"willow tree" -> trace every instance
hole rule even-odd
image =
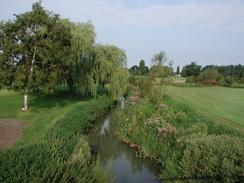
[[[75,23],[68,21],[70,20],[64,19],[66,20],[62,20],[63,23],[66,27],[71,29],[71,36],[72,34],[71,43],[71,48],[68,61],[69,65],[67,72],[68,72],[66,79],[69,88],[71,93],[80,93],[84,95],[88,95],[88,88],[87,90],[88,82],[88,73],[90,73],[91,69],[94,65],[94,55],[95,41],[96,35],[94,30],[94,26],[90,22],[82,23]]]
[[[119,96],[123,95],[126,89],[127,84],[128,74],[125,68],[126,64],[126,56],[124,51],[114,46],[95,45],[95,41],[96,35],[94,30],[94,26],[89,22],[76,24],[71,22],[67,20],[63,20],[64,25],[71,28],[72,39],[71,40],[71,50],[69,60],[69,66],[67,78],[67,83],[69,87],[70,91],[83,95],[96,96],[98,88],[104,88],[109,94],[113,99],[118,99]]]
[[[95,66],[90,75],[91,91],[96,94],[96,88],[100,86],[106,88],[111,98],[115,100],[122,96],[126,91],[127,86],[128,82],[129,74],[127,69],[125,69],[127,63],[126,56],[125,52],[119,48],[115,46],[107,45],[97,45],[95,51]]]
[[[162,51],[160,51],[160,52],[154,55],[152,59],[152,63],[156,65],[164,65],[165,63],[168,59],[166,55],[166,52]]]
[[[41,91],[48,93],[53,91],[58,83],[64,79],[65,72],[67,65],[66,60],[66,56],[69,50],[70,44],[70,31],[61,23],[58,15],[55,15],[45,10],[40,3],[34,3],[31,11],[16,16],[16,18],[12,21],[8,21],[1,26],[0,69],[1,74],[0,79],[1,85],[9,89],[20,90],[24,90],[24,110],[28,110],[28,93]]]

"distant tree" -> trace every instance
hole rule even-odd
[[[163,72],[162,77],[168,77],[173,76],[173,72],[174,74],[173,69],[173,68],[169,66],[163,66]]]
[[[180,74],[180,66],[179,65],[177,66],[176,75],[178,75]]]
[[[211,84],[211,82],[214,84],[213,82],[217,82],[221,80],[223,76],[215,69],[213,68],[208,68],[210,69],[206,69],[200,73],[199,77],[199,81]]]
[[[152,59],[152,63],[156,65],[164,65],[165,63],[168,59],[165,52],[163,51],[159,52],[159,53],[154,55]]]
[[[152,59],[152,63],[155,64],[150,68],[150,72],[153,77],[168,77],[173,75],[173,60],[170,60],[168,64],[169,64],[169,66],[165,66],[165,64],[168,59],[165,52],[162,51],[160,52],[159,53],[154,55]]]
[[[215,69],[216,70],[225,77],[232,78],[237,82],[242,81],[244,78],[244,66],[239,64],[237,65],[224,65],[220,66],[212,65],[208,65],[204,67],[203,67],[202,71],[204,71],[211,68],[211,69]]]
[[[143,75],[147,73],[148,72],[148,68],[149,67],[145,66],[145,61],[143,60],[142,59],[139,63],[139,75]]]
[[[168,64],[170,68],[172,68],[173,70],[174,60],[170,60]]]
[[[32,11],[24,13],[19,15],[15,15],[16,19],[7,22],[1,25],[0,36],[0,79],[1,85],[9,89],[18,90],[24,90],[24,110],[28,110],[28,93],[42,91],[46,93],[52,92],[58,84],[64,80],[65,74],[67,67],[67,56],[69,52],[70,44],[70,32],[60,21],[59,16],[46,11],[39,2],[33,4]]]
[[[162,65],[160,65],[156,64],[158,65],[154,65],[150,68],[150,72],[151,76],[156,77],[163,77],[164,71],[164,69]]]
[[[173,69],[168,66],[157,65],[153,65],[150,69],[150,73],[155,77],[168,77],[173,75]]]
[[[196,62],[192,62],[192,63],[183,67],[181,73],[182,76],[185,77],[193,76],[198,77],[200,73],[201,69],[201,66],[196,64]]]
[[[134,75],[139,75],[139,67],[136,65],[132,66],[129,70],[129,72],[130,72]]]

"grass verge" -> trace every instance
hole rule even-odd
[[[110,182],[110,176],[102,170],[98,160],[94,160],[91,156],[89,146],[87,143],[85,135],[95,119],[97,117],[105,112],[111,104],[110,98],[102,97],[79,102],[76,100],[59,100],[52,97],[48,100],[45,98],[38,98],[32,97],[31,101],[32,107],[29,113],[23,114],[18,111],[17,106],[11,109],[12,112],[6,113],[6,106],[1,106],[1,117],[12,117],[26,119],[28,123],[24,133],[23,139],[14,147],[9,150],[0,152],[0,182],[85,182]],[[14,103],[14,97],[19,98],[18,94],[9,94],[4,92],[0,93],[0,97],[3,96],[10,95]],[[12,105],[6,101],[5,101],[7,105]],[[33,134],[33,141],[31,139]],[[40,105],[34,105],[35,103]]]

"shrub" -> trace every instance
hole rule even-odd
[[[220,84],[219,83],[219,82],[222,78],[223,77],[217,70],[210,68],[208,69],[207,69],[200,73],[199,80],[201,82],[205,84],[214,85]]]
[[[220,83],[222,84],[220,85],[227,86],[231,86],[234,82],[234,78],[230,76],[227,76],[223,78]]]
[[[191,76],[187,77],[185,82],[188,83],[194,83],[198,82],[198,78],[195,76]]]
[[[141,97],[145,97],[149,98],[150,101],[155,104],[158,104],[161,100],[165,92],[164,93],[165,88],[162,86],[162,82],[161,82],[151,74],[150,75],[146,77],[142,77],[138,78],[137,85],[140,91]]]
[[[181,165],[181,172],[184,177],[191,177],[200,178],[213,177],[223,179],[226,177],[237,178],[244,176],[244,143],[239,139],[235,137],[231,137],[226,135],[207,135],[209,136],[201,135],[193,135],[188,138],[185,142],[185,150],[184,150],[180,165]]]

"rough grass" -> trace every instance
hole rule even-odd
[[[188,104],[196,111],[201,114],[206,116],[216,122],[227,125],[227,126],[236,128],[244,132],[244,104],[243,100],[244,94],[244,89],[233,88],[219,87],[179,87],[169,86],[167,89],[167,94],[174,98],[180,102]]]

